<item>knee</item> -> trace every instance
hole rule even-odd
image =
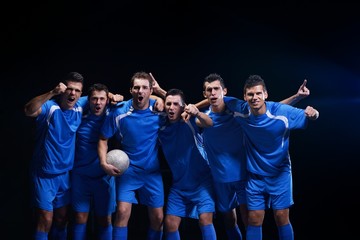
[[[199,220],[199,225],[201,226],[205,226],[213,223],[213,214],[211,213],[204,213],[200,215]]]

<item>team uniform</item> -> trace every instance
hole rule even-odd
[[[80,97],[72,110],[62,110],[54,99],[46,101],[41,107],[42,111],[36,119],[36,144],[33,155],[31,166],[31,178],[33,183],[31,187],[33,197],[32,202],[35,207],[48,211],[68,205],[70,202],[70,184],[69,171],[72,169],[74,161],[75,146],[76,132],[81,122],[82,116],[83,108],[87,103],[87,97]]]
[[[172,123],[168,122],[160,129],[159,136],[160,143],[165,157],[172,174],[172,185],[170,188],[167,201],[166,214],[182,217],[188,217],[198,219],[200,214],[204,213],[215,212],[213,185],[210,169],[203,145],[203,140],[199,129],[195,122],[195,118],[191,117],[187,123],[182,120]]]
[[[291,162],[289,151],[289,142],[290,130],[306,128],[308,122],[303,109],[299,109],[288,105],[270,101],[266,102],[266,113],[258,116],[251,114],[248,105],[243,101],[233,98],[229,98],[226,103],[235,113],[236,119],[243,128],[245,135],[245,144],[247,163],[247,169],[249,173],[249,178],[246,189],[247,193],[248,209],[253,210],[263,210],[270,206],[274,209],[284,209],[288,208],[293,204],[292,187]]]
[[[231,111],[227,109],[220,113],[211,112],[211,106],[205,113],[209,115],[213,122],[213,126],[208,128],[204,128],[203,134],[204,138],[204,143],[208,158],[213,178],[216,195],[216,203],[217,207],[220,212],[228,212],[242,204],[246,204],[245,189],[245,185],[247,176],[246,169],[246,164],[242,139],[243,137],[242,127],[237,123]]]
[[[77,212],[89,212],[92,205],[95,216],[107,216],[112,214],[115,210],[116,203],[115,200],[115,182],[114,177],[110,176],[101,168],[97,151],[98,139],[99,139],[100,129],[109,110],[107,109],[105,114],[98,116],[91,114],[89,110],[88,113],[83,115],[82,121],[77,133],[74,167],[71,173],[71,178],[72,208]],[[74,226],[80,228],[81,226]]]
[[[136,204],[140,203],[153,208],[163,207],[164,203],[164,191],[162,177],[160,170],[160,163],[158,157],[158,132],[161,125],[163,124],[164,118],[161,113],[153,111],[155,100],[150,99],[150,107],[144,110],[137,110],[132,107],[132,99],[121,103],[118,107],[113,109],[106,118],[101,129],[101,134],[108,139],[115,135],[120,144],[122,149],[128,156],[130,160],[130,165],[126,171],[115,179],[116,183],[116,200],[119,201],[132,203]],[[139,202],[134,192],[138,192]]]

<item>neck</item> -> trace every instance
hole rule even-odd
[[[211,108],[212,112],[218,113],[223,112],[225,111],[226,107],[224,102],[222,102],[217,105],[212,105]]]

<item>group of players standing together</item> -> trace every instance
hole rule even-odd
[[[94,212],[97,228],[97,240],[123,240],[128,238],[128,225],[133,204],[142,204],[148,207],[149,226],[147,240],[180,239],[179,225],[184,217],[198,219],[203,240],[216,240],[216,231],[213,224],[214,214],[223,214],[226,233],[229,240],[244,239],[237,222],[237,208],[245,228],[247,240],[262,240],[262,225],[267,207],[272,207],[280,240],[295,239],[289,216],[289,207],[293,204],[291,162],[288,150],[290,130],[305,128],[309,119],[316,120],[320,113],[310,106],[302,109],[291,106],[309,94],[305,80],[296,94],[280,102],[266,101],[268,95],[264,80],[258,75],[250,75],[244,85],[244,100],[226,96],[227,89],[221,76],[214,73],[207,76],[203,83],[204,100],[196,104],[186,104],[184,94],[180,89],[163,90],[151,73],[137,72],[131,77],[130,91],[132,98],[125,101],[121,95],[111,93],[105,85],[98,83],[90,87],[87,96],[81,97],[83,89],[83,76],[76,72],[72,72],[52,90],[30,100],[25,106],[25,116],[36,117],[36,145],[31,166],[31,189],[35,218],[35,231],[33,239],[66,239],[85,240],[88,234],[87,227],[90,211]],[[105,162],[111,139],[116,141],[130,158],[130,167],[121,175],[118,169]],[[172,180],[166,202],[158,152],[160,145],[171,172]],[[68,235],[69,204],[74,212],[74,218]]]

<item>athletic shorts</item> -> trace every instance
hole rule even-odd
[[[40,209],[49,211],[66,206],[70,204],[70,183],[69,172],[61,174],[32,174],[32,202],[33,206]]]
[[[92,205],[95,216],[107,216],[112,214],[115,210],[116,203],[115,194],[115,181],[114,177],[107,175],[102,176],[95,178],[74,173],[71,173],[71,199],[72,207],[75,212],[90,212]]]
[[[249,173],[249,177],[248,182],[246,188],[248,207],[249,210],[264,210],[271,207],[274,210],[279,210],[288,208],[293,205],[292,184],[292,176],[291,172],[281,172],[278,176],[272,177],[268,177],[257,175],[258,174]]]
[[[205,182],[200,185],[195,189],[189,190],[183,190],[171,187],[167,199],[166,214],[172,215],[180,217],[187,217],[191,218],[198,219],[200,214],[205,213],[215,212],[214,192],[212,183],[212,179],[210,182]]]
[[[160,170],[158,171],[149,173],[144,171],[139,171],[141,172],[134,171],[134,168],[130,166],[123,174],[115,178],[116,184],[116,197],[117,201],[126,202],[137,204],[139,203],[153,208],[158,208],[164,206],[164,189],[162,177]]]
[[[224,183],[215,182],[214,187],[216,195],[216,204],[218,211],[223,212],[228,212],[242,204],[246,204],[246,196],[245,187],[246,183],[247,182],[244,180],[226,183]]]

